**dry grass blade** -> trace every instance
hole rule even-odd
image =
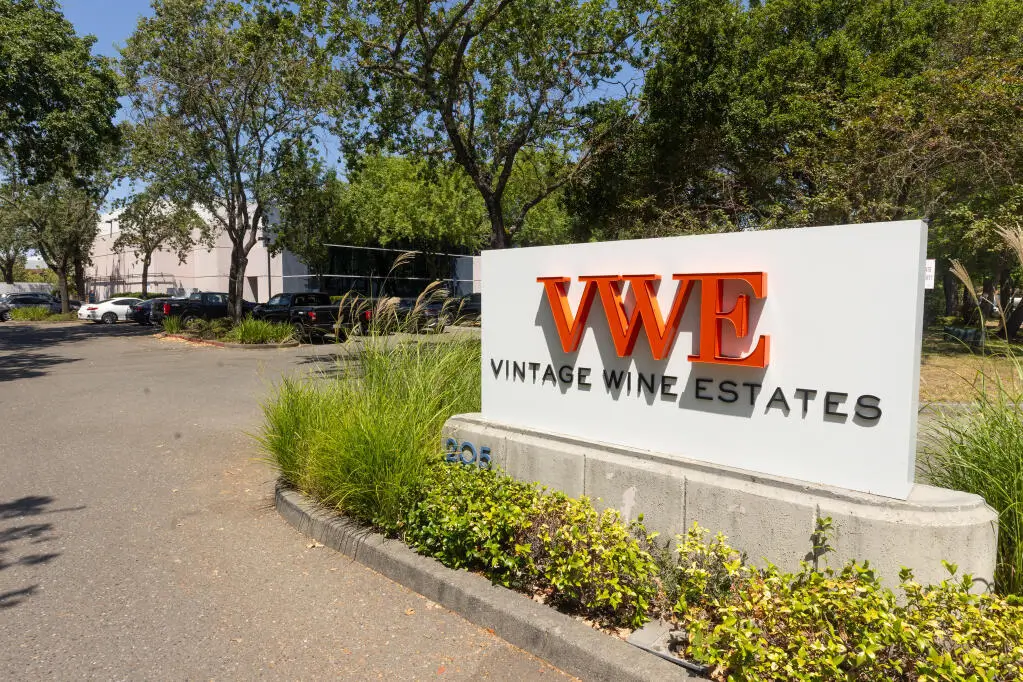
[[[950,261],[950,269],[953,275],[963,284],[970,299],[974,304],[978,303],[976,291],[971,278],[967,270],[957,258]]]
[[[1019,263],[1023,263],[1023,229],[1018,224],[1013,228],[1005,227],[1001,227],[997,230],[1006,245],[1014,252]]]

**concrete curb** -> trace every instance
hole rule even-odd
[[[160,333],[154,336],[158,338],[179,339],[197,345],[203,345],[224,348],[254,350],[274,350],[300,347],[300,343],[294,341],[281,344],[242,344],[208,340],[196,339],[192,337],[180,334]]]
[[[301,344],[295,341],[276,344],[243,344],[222,342],[222,347],[235,349],[256,350],[271,350],[293,348],[298,348]]]
[[[484,577],[465,571],[449,569],[435,560],[418,555],[401,542],[388,539],[326,509],[278,481],[275,496],[276,510],[296,529],[391,579],[456,612],[474,624],[489,629],[505,640],[567,672],[585,679],[612,682],[627,680],[700,680],[684,669],[611,636],[601,633],[570,617],[503,587],[493,585]]]

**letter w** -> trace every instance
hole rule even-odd
[[[653,285],[661,279],[655,275],[614,276],[581,277],[580,281],[587,281],[587,286],[595,284],[599,292],[603,309],[607,318],[617,354],[621,357],[631,355],[641,327],[645,330],[653,359],[660,360],[666,358],[672,347],[694,281],[680,276],[675,277],[679,282],[667,320],[663,320]],[[620,289],[622,281],[628,281],[635,298],[635,306],[630,317],[626,315]]]
[[[567,277],[539,277],[536,281],[543,283],[563,351],[567,353],[576,352],[579,347],[587,319],[596,291],[596,287],[593,282],[586,282],[577,312],[573,315],[566,296],[566,287],[571,280]]]

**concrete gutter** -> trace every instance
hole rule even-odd
[[[421,556],[399,541],[390,540],[328,510],[279,482],[276,489],[275,502],[278,512],[299,531],[428,598],[454,611],[478,626],[492,630],[496,635],[563,670],[586,680],[608,681],[702,680],[674,664],[647,653],[617,638],[598,632],[585,624],[516,592],[492,584],[486,578],[466,571],[449,569],[433,559]]]

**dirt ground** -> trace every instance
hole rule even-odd
[[[1023,345],[1007,345],[1004,341],[989,338],[984,349],[972,348],[960,341],[947,337],[939,330],[926,330],[924,334],[921,365],[920,392],[921,405],[932,402],[960,402],[973,400],[981,390],[992,396],[1001,390],[1014,398],[1023,391]]]

